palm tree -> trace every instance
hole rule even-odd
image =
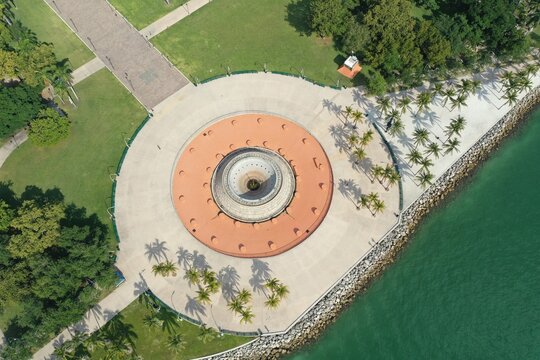
[[[445,107],[448,101],[453,101],[454,97],[456,96],[456,92],[454,88],[452,87],[448,87],[444,93],[444,97],[443,106]]]
[[[459,115],[453,120],[456,132],[457,135],[461,135],[461,131],[463,131],[465,127],[466,123],[466,122],[465,118],[461,115]]]
[[[467,106],[466,101],[466,97],[464,94],[460,94],[455,98],[451,98],[452,106],[450,110],[453,111],[456,107],[460,110],[462,106]]]
[[[228,308],[235,313],[241,313],[241,312],[243,308],[244,302],[239,299],[238,297],[234,297],[228,304]]]
[[[253,319],[255,316],[250,307],[243,309],[240,315],[241,315],[240,323],[246,323],[244,324],[251,323]]]
[[[452,139],[450,139],[444,144],[445,150],[446,148],[445,154],[451,153],[457,150],[460,144],[460,141],[456,138]]]
[[[212,294],[214,294],[218,293],[220,288],[220,284],[218,280],[217,279],[213,279],[211,282],[207,283],[206,289]]]
[[[422,158],[422,154],[416,149],[412,149],[407,156],[408,160],[411,164],[415,165],[419,164]]]
[[[275,294],[280,300],[286,298],[289,293],[289,290],[287,286],[281,283],[279,283],[277,287],[274,290],[273,296]]]
[[[359,143],[362,147],[366,147],[373,139],[374,134],[373,131],[374,130],[369,129],[368,131],[364,132],[359,141]]]
[[[170,275],[175,276],[177,275],[177,269],[176,265],[172,262],[168,260],[165,261],[155,265],[153,265],[152,270],[152,272],[156,275],[160,275],[166,277]]]
[[[382,213],[385,209],[386,207],[384,201],[378,199],[373,202],[373,216],[374,216],[378,213]]]
[[[445,133],[447,136],[447,140],[455,134],[459,136],[464,128],[466,123],[466,121],[464,117],[460,115],[456,119],[452,119],[449,125],[447,125],[445,129]]]
[[[190,267],[186,272],[184,276],[184,278],[188,281],[189,285],[198,284],[200,283],[200,276],[199,272],[196,268]]]
[[[404,130],[404,125],[401,119],[396,119],[388,131],[391,136],[395,136],[401,134],[403,134]]]
[[[347,140],[349,144],[349,148],[355,147],[357,144],[359,140],[359,137],[354,133],[347,138]]]
[[[196,301],[203,305],[208,304],[209,304],[212,302],[210,296],[210,292],[209,290],[205,288],[202,288],[196,291],[197,293]]]
[[[482,85],[481,81],[476,79],[471,81],[470,91],[472,94],[476,93],[481,90],[482,86],[480,85]]]
[[[514,91],[509,91],[505,93],[502,98],[506,100],[504,104],[503,105],[509,104],[507,105],[512,106],[517,102],[518,99],[518,96],[516,92]]]
[[[280,282],[277,278],[272,278],[267,280],[264,286],[272,292],[274,292],[277,287],[279,286]]]
[[[398,100],[397,105],[400,110],[403,115],[407,110],[411,111],[411,107],[410,106],[412,102],[412,100],[407,96],[403,96],[402,98]]]
[[[414,130],[413,135],[414,143],[416,148],[419,145],[425,146],[427,142],[428,144],[429,138],[429,133],[427,129],[423,128],[418,128]]]
[[[539,65],[533,64],[527,64],[524,69],[528,77],[537,73],[540,67]]]
[[[441,95],[445,94],[444,93],[444,89],[443,91],[444,84],[440,82],[435,82],[433,86],[433,92],[434,96]]]
[[[237,299],[243,303],[241,304],[246,304],[251,300],[252,296],[252,295],[250,291],[246,289],[242,289],[237,295]]]
[[[387,185],[384,188],[388,191],[390,187],[398,182],[400,178],[399,174],[396,170],[392,165],[389,164],[385,167],[384,172],[384,177],[387,181]]]
[[[525,63],[521,70],[526,76],[535,75],[538,71],[540,68],[540,54],[536,53],[534,56],[534,60],[529,63]],[[538,17],[540,21],[540,12],[539,11]],[[539,3],[538,8],[540,10],[540,5]]]
[[[472,90],[472,81],[468,79],[462,79],[460,84],[457,85],[458,88],[461,96],[462,95],[467,96]]]
[[[365,195],[361,195],[360,199],[359,206],[362,207],[370,209],[370,201],[369,197]]]
[[[354,112],[353,110],[352,117],[355,128],[357,125],[357,124],[363,121],[363,116],[365,115],[361,112],[357,110],[355,110]]]
[[[203,324],[200,328],[198,339],[204,343],[202,344],[205,344],[214,339],[216,335],[216,331],[214,329]]]
[[[425,157],[421,159],[419,163],[420,167],[420,171],[426,170],[426,171],[430,170],[428,169],[433,166],[433,161],[430,159],[426,157]]]
[[[155,314],[151,314],[144,317],[143,322],[144,325],[151,329],[152,328],[161,328],[163,324],[163,321],[156,316]]]
[[[265,302],[265,306],[269,308],[270,309],[275,309],[279,306],[280,300],[280,298],[275,294],[271,294]]]
[[[353,108],[350,106],[346,106],[344,111],[343,112],[344,116],[345,114],[345,119],[348,120],[349,116],[351,116],[353,112]]]
[[[509,71],[505,71],[499,76],[500,80],[503,84],[503,85],[508,84],[510,84],[514,79],[514,73],[513,73]]]
[[[391,103],[389,98],[382,96],[381,97],[377,97],[376,101],[378,105],[378,108],[381,113],[381,115],[387,113],[391,106]]]
[[[357,163],[365,159],[367,155],[364,149],[362,148],[356,148],[354,152],[353,153],[354,159],[355,157],[355,162]]]
[[[186,343],[183,339],[181,335],[177,333],[169,335],[166,345],[167,348],[176,354],[177,354],[184,350],[186,345]]]
[[[417,114],[424,110],[428,110],[431,103],[433,99],[433,96],[431,92],[427,91],[418,94],[415,102],[418,108]]]
[[[204,269],[201,276],[204,283],[208,285],[214,282],[217,282],[217,276],[215,272],[208,269]]]
[[[73,81],[72,70],[68,60],[64,60],[64,61],[57,63],[54,69],[52,75],[53,79],[53,84],[55,87],[62,84],[71,90],[76,99],[79,100],[78,96],[73,86]],[[68,95],[69,97],[69,92]]]
[[[372,173],[375,179],[381,183],[381,179],[384,175],[384,169],[382,166],[378,165],[374,165],[372,168]]]
[[[438,159],[440,155],[441,149],[441,148],[438,144],[434,142],[430,142],[427,147],[427,149],[425,153],[428,156],[432,154]]]
[[[55,359],[64,360],[70,360],[75,359],[75,344],[71,341],[66,341],[54,349],[54,351]]]
[[[433,174],[428,171],[426,172],[422,172],[417,175],[416,178],[420,183],[420,185],[424,188],[428,187],[426,186],[432,183],[433,178]]]

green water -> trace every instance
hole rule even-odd
[[[429,216],[395,264],[329,328],[318,342],[291,357],[295,360],[312,359],[453,359],[540,359],[540,109],[517,135],[505,143],[481,169],[455,198]]]

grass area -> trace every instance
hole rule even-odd
[[[22,306],[18,303],[11,301],[6,303],[0,314],[0,329],[5,332],[8,327],[9,321],[16,316],[22,311]]]
[[[92,59],[94,55],[86,46],[69,28],[49,7],[43,0],[37,0],[33,1],[25,0],[14,0],[17,7],[14,11],[16,18],[20,20],[24,25],[36,33],[38,39],[45,42],[49,42],[54,44],[56,54],[59,59],[69,58],[73,68],[75,69]]]
[[[133,26],[140,30],[149,25],[173,10],[186,3],[189,0],[170,0],[168,5],[165,0],[110,0],[110,3],[121,13],[128,19]]]
[[[111,199],[111,181],[108,174],[114,173],[125,145],[123,139],[130,136],[145,117],[146,113],[143,108],[107,69],[103,69],[80,83],[75,87],[80,99],[79,108],[68,108],[67,112],[72,123],[71,133],[67,139],[56,145],[49,147],[38,147],[28,141],[23,144],[11,155],[0,169],[0,181],[12,181],[14,190],[19,193],[28,185],[35,185],[44,189],[58,187],[66,197],[66,201],[86,208],[89,213],[97,213],[104,223],[111,224],[107,212]]]
[[[300,75],[302,68],[307,78],[329,85],[336,85],[338,78],[341,84],[350,85],[350,81],[335,71],[345,58],[334,46],[332,39],[307,34],[306,15],[308,0],[213,0],[212,2],[157,36],[151,40],[168,58],[188,76],[202,80],[220,74],[226,73],[228,66],[231,71],[248,70],[262,70],[266,62],[268,70],[287,72]]]
[[[150,306],[144,304],[140,301],[135,301],[117,315],[122,323],[136,334],[134,341],[135,347],[135,351],[145,359],[174,359],[178,360],[195,358],[217,353],[241,345],[251,340],[253,338],[228,335],[221,337],[216,337],[212,340],[205,343],[198,339],[200,328],[197,326],[186,321],[178,321],[175,314],[163,307],[160,310],[160,317],[163,315],[171,321],[164,322],[169,326],[150,328],[144,324],[143,319],[148,316],[152,315],[156,311]],[[186,345],[184,350],[176,354],[167,348],[168,336],[172,333],[180,334]],[[103,359],[105,354],[100,348],[92,354],[92,359]]]

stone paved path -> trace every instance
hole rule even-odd
[[[199,9],[210,2],[210,0],[192,0],[174,10],[169,13],[148,26],[140,31],[140,33],[149,39],[157,35],[184,18],[188,16],[195,11]]]
[[[51,7],[71,28],[147,109],[151,109],[165,99],[189,83],[186,77],[182,74],[159,53],[143,36],[104,0],[45,0]]]

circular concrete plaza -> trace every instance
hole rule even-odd
[[[120,240],[117,265],[129,279],[138,279],[135,292],[147,287],[172,308],[191,318],[221,329],[243,332],[273,332],[286,330],[363,256],[397,221],[395,214],[399,212],[399,191],[397,186],[387,189],[369,175],[369,168],[376,164],[385,165],[392,162],[388,149],[375,130],[374,140],[366,147],[367,159],[356,163],[346,138],[356,132],[360,135],[371,127],[367,124],[358,124],[356,129],[346,121],[341,110],[360,101],[355,89],[338,91],[314,85],[302,80],[279,75],[249,74],[219,79],[203,85],[185,87],[154,109],[154,116],[133,139],[117,178],[114,214]],[[209,268],[218,273],[222,291],[212,296],[212,305],[200,305],[196,301],[198,286],[189,284],[183,275],[188,267]],[[242,287],[253,292],[251,306],[255,316],[252,323],[241,325],[239,316],[228,310],[227,303]],[[263,283],[270,277],[276,277],[289,287],[290,293],[275,311],[264,307],[268,294]],[[356,204],[361,194],[378,192],[387,209],[374,217],[368,209],[357,209]],[[166,259],[177,262],[179,275],[165,278],[151,273],[152,265]]]

